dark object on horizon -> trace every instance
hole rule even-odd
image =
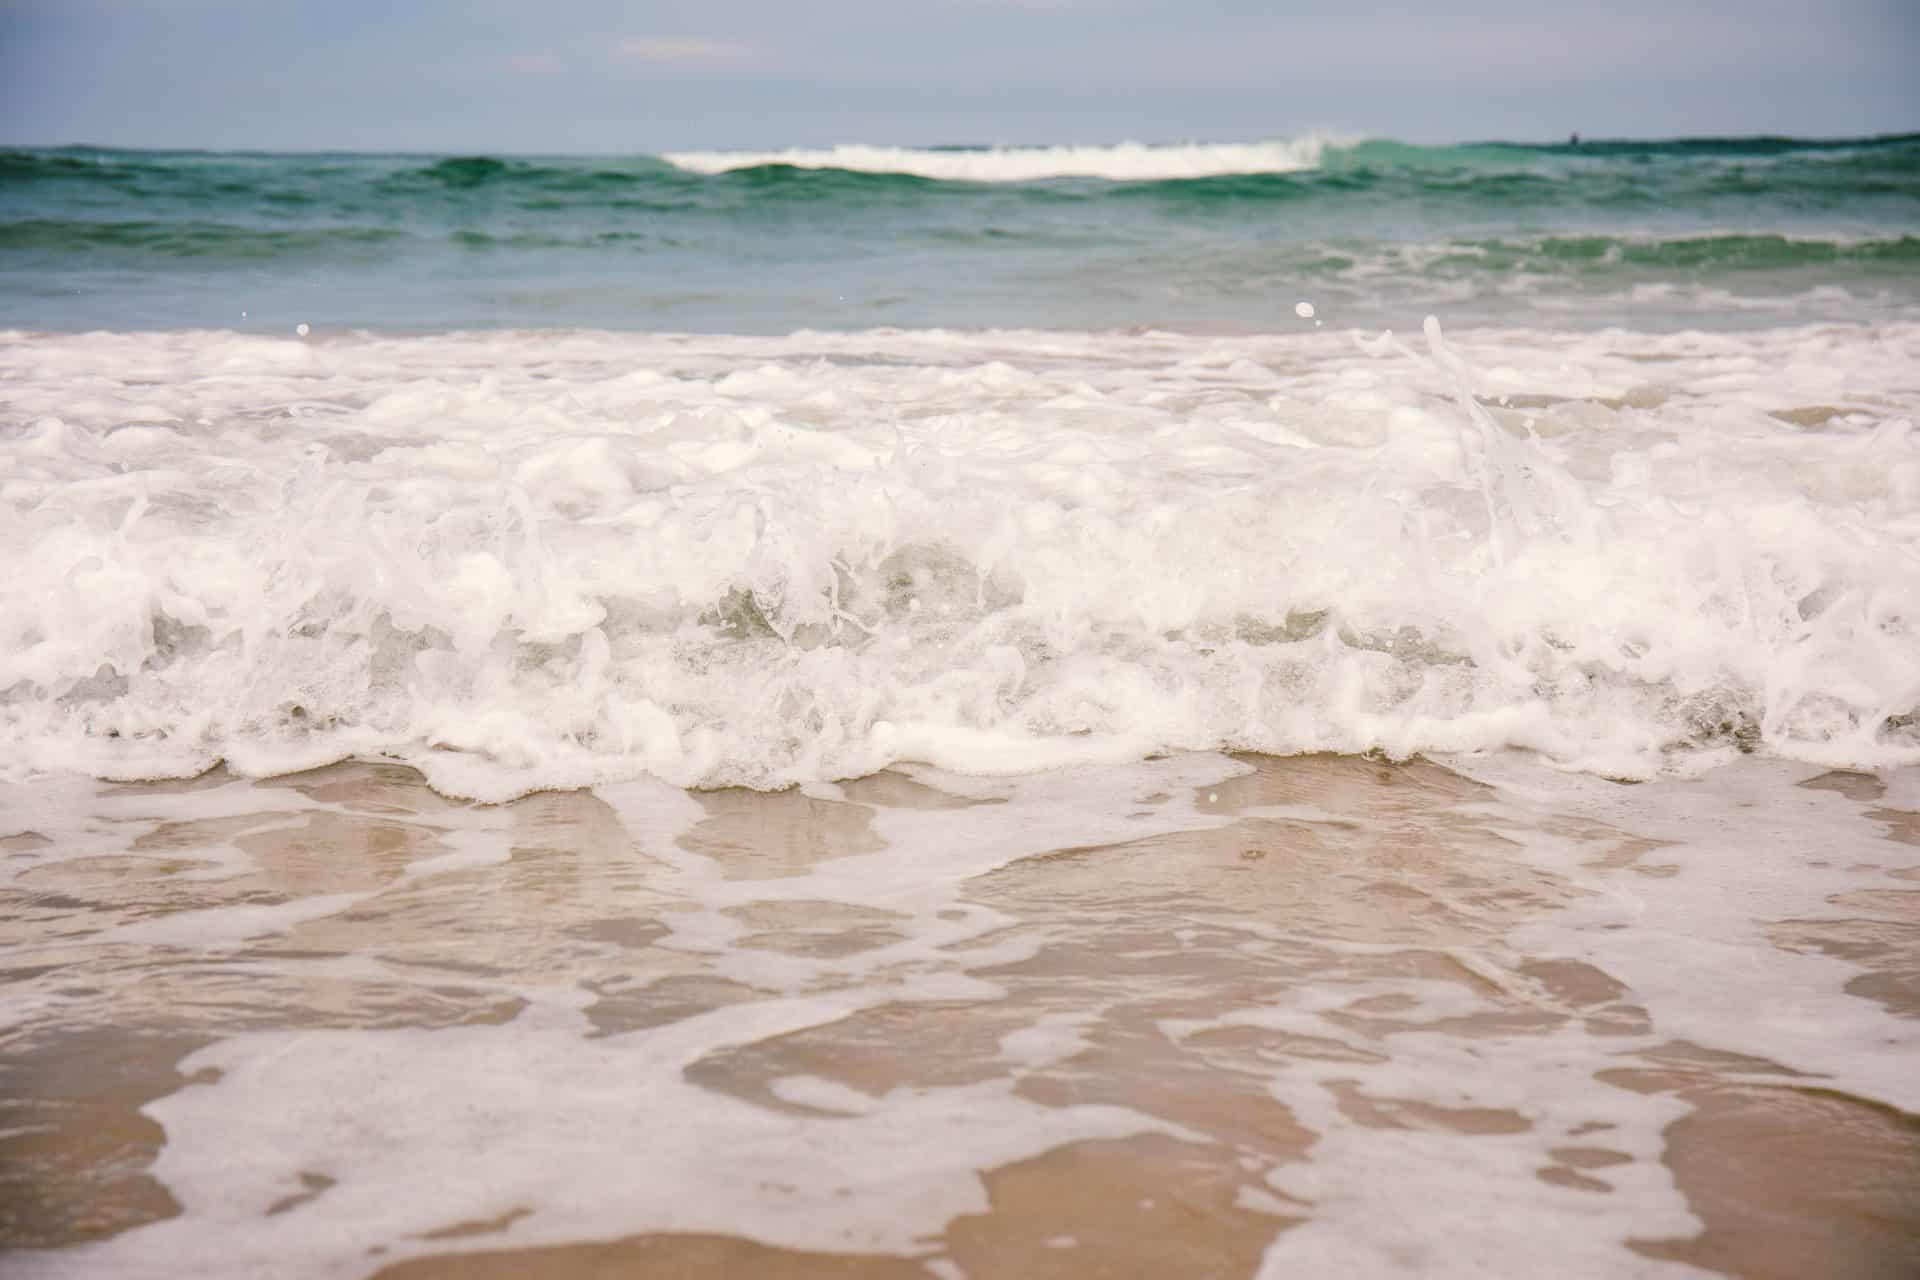
[[[1580,144],[1580,136],[1577,131],[1570,134],[1568,146],[1577,148]]]

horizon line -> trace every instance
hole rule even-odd
[[[843,139],[835,142],[716,146],[675,146],[658,149],[608,150],[429,148],[297,147],[132,145],[84,141],[30,142],[0,139],[0,151],[87,151],[165,155],[310,156],[336,155],[447,158],[494,156],[561,158],[662,157],[677,153],[702,152],[712,154],[828,151],[843,147],[926,152],[970,152],[1105,149],[1133,146],[1157,149],[1216,146],[1252,146],[1317,138],[1337,147],[1378,141],[1425,148],[1505,146],[1575,150],[1591,146],[1742,142],[1769,142],[1805,146],[1828,144],[1884,144],[1920,140],[1920,128],[1854,135],[1763,133],[1745,134],[1589,135],[1576,131],[1547,138],[1466,137],[1447,141],[1414,141],[1383,134],[1323,129],[1250,138],[1195,138],[1150,142],[1127,138],[1098,141],[877,143]]]

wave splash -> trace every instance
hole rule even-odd
[[[1527,748],[1565,766],[1625,776],[1704,768],[1751,749],[1839,765],[1920,761],[1920,436],[1905,371],[1920,362],[1920,326],[1731,336],[1497,333],[1426,345],[1329,333],[1270,338],[903,332],[756,339],[560,333],[269,341],[225,333],[0,337],[11,403],[0,429],[0,754],[8,777],[71,768],[109,777],[184,776],[223,759],[242,773],[277,773],[354,755],[406,759],[447,792],[489,798],[650,773],[682,785],[773,785],[862,774],[908,759],[989,774],[1194,749],[1415,753]]]

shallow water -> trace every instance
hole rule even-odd
[[[5,886],[0,1232],[13,1275],[724,1275],[1580,1275],[1904,1276],[1920,1263],[1920,969],[1920,772],[1846,773],[1749,759],[1701,779],[1624,786],[1505,756],[1441,763],[1195,755],[983,781],[917,767],[778,793],[682,791],[642,780],[481,808],[440,797],[399,766],[354,764],[254,783],[217,772],[186,783],[128,786],[58,779],[0,789]]]

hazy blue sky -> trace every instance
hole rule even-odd
[[[0,0],[0,140],[16,143],[86,142],[141,146],[596,152],[805,144],[1255,139],[1319,128],[1423,140],[1772,132],[1823,135],[1920,130],[1920,0],[1628,0],[1567,6],[1506,0],[1435,3],[1178,0],[708,0],[656,3],[550,0]]]

